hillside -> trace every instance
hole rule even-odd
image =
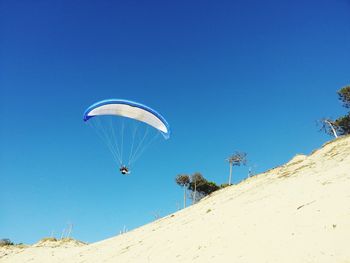
[[[173,262],[273,262],[280,263],[311,262],[324,263],[337,262],[341,263],[350,262],[350,137],[346,136],[328,143],[308,156],[298,155],[286,164],[248,179],[238,184],[221,190],[202,200],[197,204],[127,233],[99,242],[88,245],[70,246],[33,246],[25,248],[0,248],[0,262],[86,262],[150,262],[154,263]]]

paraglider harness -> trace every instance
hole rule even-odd
[[[119,170],[120,170],[120,171],[123,175],[130,174],[130,172],[128,168],[124,165],[122,165]]]

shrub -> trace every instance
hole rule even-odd
[[[42,238],[39,242],[45,242],[49,241],[53,242],[57,241],[57,239],[53,237],[44,237],[46,238]]]
[[[12,243],[11,240],[7,238],[2,238],[4,239],[0,239],[0,247],[3,246],[9,246],[14,245],[13,241]]]

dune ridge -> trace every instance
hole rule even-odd
[[[31,246],[24,248],[0,248],[0,262],[65,262],[69,263],[84,262],[195,262],[276,262],[293,263],[297,262],[340,263],[350,262],[350,136],[339,138],[328,143],[308,156],[298,155],[285,164],[245,180],[239,184],[222,189],[203,199],[197,204],[121,235],[88,245],[70,246]]]

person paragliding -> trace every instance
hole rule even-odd
[[[124,165],[122,165],[119,170],[120,170],[120,171],[123,175],[130,174],[130,172],[128,168]]]
[[[83,118],[85,122],[91,126],[102,139],[108,147],[112,154],[114,160],[119,164],[119,170],[123,175],[130,174],[131,167],[150,145],[161,135],[164,139],[168,139],[170,135],[170,128],[168,123],[162,115],[155,110],[143,104],[129,100],[119,99],[108,99],[97,102],[86,109]]]

